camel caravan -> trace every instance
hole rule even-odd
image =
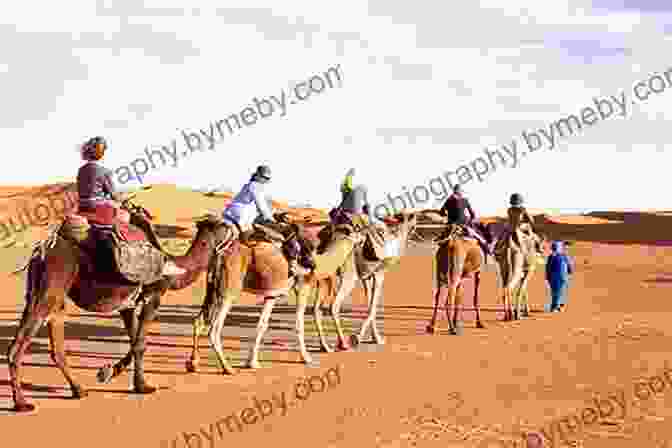
[[[304,340],[304,313],[311,300],[322,352],[333,352],[323,332],[321,307],[328,304],[337,332],[337,350],[349,350],[363,342],[370,329],[374,344],[385,344],[376,322],[385,273],[398,264],[411,242],[435,244],[437,289],[432,319],[426,330],[435,334],[439,300],[444,299],[450,334],[460,334],[459,312],[463,280],[473,278],[475,282],[474,302],[478,327],[483,329],[478,304],[479,276],[488,256],[493,253],[500,268],[505,320],[517,319],[528,314],[526,287],[539,260],[543,238],[533,231],[531,219],[522,206],[522,198],[512,197],[508,228],[498,235],[493,226],[475,223],[466,226],[454,212],[469,205],[457,187],[443,209],[397,214],[381,220],[371,214],[364,186],[352,187],[353,169],[341,186],[342,203],[330,212],[330,221],[317,223],[289,218],[287,213],[271,212],[266,189],[272,177],[269,167],[261,165],[221,214],[209,213],[193,218],[196,231],[187,252],[180,256],[170,255],[161,245],[148,210],[133,202],[135,194],[125,195],[116,192],[108,169],[99,164],[108,145],[102,137],[95,137],[82,146],[83,165],[78,172],[79,211],[69,215],[43,240],[36,243],[27,264],[13,273],[27,271],[25,308],[7,355],[15,412],[27,412],[36,409],[23,394],[21,368],[27,350],[43,323],[47,323],[51,357],[69,384],[74,398],[82,399],[88,393],[72,375],[65,356],[64,329],[66,295],[82,310],[100,313],[119,312],[129,336],[129,352],[115,364],[101,367],[96,378],[104,384],[123,373],[133,361],[133,393],[148,394],[158,390],[145,379],[144,360],[148,328],[156,318],[164,293],[187,288],[205,275],[206,289],[201,308],[193,320],[193,350],[185,365],[188,372],[199,372],[198,340],[206,332],[223,374],[236,374],[223,349],[222,333],[226,317],[243,292],[265,297],[254,339],[245,367],[259,369],[259,350],[274,306],[296,293],[296,334],[303,363],[313,363]],[[359,331],[347,338],[340,321],[340,308],[359,282],[363,286],[368,302],[368,314]],[[308,225],[323,226],[315,238],[305,229]],[[524,300],[524,313],[519,311]]]

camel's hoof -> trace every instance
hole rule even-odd
[[[486,327],[479,321],[478,323],[477,321],[476,328],[483,329]]]
[[[386,341],[385,339],[381,337],[382,338],[378,338],[377,341],[374,337],[374,343],[378,345],[385,345]]]
[[[326,345],[322,345],[320,349],[322,353],[333,353],[334,351],[330,346]]]
[[[99,369],[99,370],[97,374],[97,379],[98,383],[101,383],[106,384],[108,383],[112,380],[113,376],[113,368],[111,364],[109,364]]]
[[[14,412],[21,413],[31,412],[35,410],[36,409],[34,405],[26,402],[22,402],[24,403],[16,403],[13,409]]]
[[[346,342],[342,341],[338,341],[340,342],[337,345],[337,350],[340,351],[351,351],[352,349],[351,345]]]
[[[81,399],[85,398],[89,395],[88,391],[83,388],[80,386],[74,386],[76,387],[72,387],[73,398],[76,399]]]
[[[303,362],[306,366],[311,367],[317,367],[320,365],[316,361],[311,358],[304,358]]]
[[[360,343],[359,335],[353,334],[350,337],[350,342],[353,347],[357,347]]]
[[[259,361],[255,360],[253,361],[248,361],[245,366],[246,368],[251,369],[261,369],[262,367],[262,366]]]
[[[430,334],[435,334],[436,332],[436,330],[434,326],[430,325],[429,324],[426,328],[426,332]]]
[[[157,387],[145,382],[141,383],[134,386],[134,392],[138,394],[151,394],[157,391]]]
[[[198,363],[196,363],[192,360],[190,360],[185,362],[185,367],[188,373],[195,373],[199,371]]]

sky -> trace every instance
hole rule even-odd
[[[367,185],[371,202],[376,205],[413,188],[468,164],[476,171],[485,150],[514,145],[528,154],[490,168],[481,178],[462,173],[463,188],[478,214],[496,213],[506,208],[510,193],[520,192],[530,208],[562,211],[669,209],[665,185],[670,165],[669,141],[672,93],[671,71],[672,2],[647,0],[493,1],[473,0],[457,7],[442,1],[391,2],[384,0],[348,0],[339,2],[231,0],[225,3],[210,1],[79,1],[57,2],[25,0],[4,8],[0,20],[0,40],[6,43],[0,56],[0,132],[7,158],[1,168],[3,185],[38,184],[74,179],[81,162],[78,146],[92,136],[103,135],[110,145],[103,164],[123,171],[148,150],[171,150],[178,155],[175,168],[157,161],[142,177],[143,184],[170,183],[195,189],[240,189],[258,164],[269,164],[274,175],[269,191],[274,198],[326,208],[338,204],[340,184],[348,168],[356,168],[355,183]],[[277,101],[272,115],[248,119],[250,124],[228,132],[223,120],[262,99],[290,95],[294,86],[317,75],[323,82],[329,69],[338,70],[340,80],[312,93],[305,101],[287,102],[283,117]],[[569,132],[550,149],[538,129],[559,133],[556,122],[595,104],[594,98],[608,100],[615,113]],[[224,136],[212,147],[191,151],[182,132],[214,135],[218,120]],[[435,180],[431,197],[418,203],[425,208],[440,205],[444,180]],[[135,189],[141,184],[116,170],[119,189]],[[540,140],[536,152],[526,144],[522,132],[536,132]],[[641,80],[649,97],[634,102],[633,86]],[[624,116],[613,98],[627,98]]]

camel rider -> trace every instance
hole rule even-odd
[[[79,212],[94,216],[107,225],[119,224],[123,226],[127,224],[129,217],[128,212],[120,208],[120,202],[123,198],[121,194],[116,191],[112,178],[113,171],[103,166],[100,162],[104,156],[108,144],[103,137],[98,136],[90,139],[81,147],[81,154],[86,163],[80,167],[77,176],[77,187],[79,199]],[[164,264],[163,275],[170,276],[184,274],[185,270],[179,267],[169,260]],[[108,238],[99,238],[98,244],[102,244],[113,250],[113,242]]]
[[[532,232],[536,233],[534,227],[534,221],[531,215],[527,211],[523,205],[523,199],[522,195],[518,193],[515,193],[510,196],[510,206],[507,212],[510,232],[516,244],[520,245],[519,235],[518,231],[528,232]]]
[[[487,259],[487,257],[491,252],[487,242],[480,234],[468,224],[476,220],[476,215],[468,199],[463,196],[463,190],[459,184],[453,187],[453,193],[445,202],[440,210],[440,214],[447,217],[449,224],[457,225],[463,228],[467,234],[477,240]],[[468,220],[465,211],[468,211],[470,216]]]
[[[342,196],[342,203],[346,199],[349,194],[353,192],[353,177],[355,174],[355,169],[351,168],[346,174],[345,178],[341,185],[340,189]]]
[[[279,224],[274,218],[266,188],[271,180],[271,169],[265,165],[260,165],[252,175],[249,182],[244,185],[240,191],[227,206],[223,212],[223,220],[229,224],[230,233],[226,239],[238,239],[242,233],[250,233],[253,229],[253,224],[257,223],[268,227],[272,230],[276,230]],[[289,259],[290,269],[296,272],[301,270],[295,259]],[[295,251],[301,249],[295,247]]]
[[[234,226],[237,231],[234,237],[238,237],[243,232],[248,232],[252,230],[252,225],[256,220],[264,223],[276,223],[269,205],[269,200],[266,190],[266,185],[271,181],[271,172],[269,167],[265,165],[260,165],[252,175],[249,182],[244,185],[240,191],[232,200],[228,205],[223,212],[223,220]]]

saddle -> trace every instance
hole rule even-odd
[[[459,224],[449,224],[447,228],[434,240],[434,243],[439,244],[444,244],[454,240],[458,238],[471,240],[478,241],[469,234],[464,226]]]
[[[272,244],[280,245],[284,256],[290,263],[295,262],[304,268],[311,270],[315,268],[315,264],[312,255],[315,249],[314,245],[308,240],[303,237],[302,227],[298,224],[280,223],[274,223],[272,228],[269,224],[259,224],[255,223],[251,232],[244,236],[243,243],[249,245],[259,242],[268,242]]]
[[[110,216],[112,214],[80,211],[75,214],[66,215],[58,231],[59,236],[74,242],[92,257],[95,261],[90,268],[91,273],[97,274],[116,273],[126,281],[135,284],[147,284],[155,282],[162,278],[162,272],[168,256],[151,245],[144,231],[129,223],[131,215]]]

